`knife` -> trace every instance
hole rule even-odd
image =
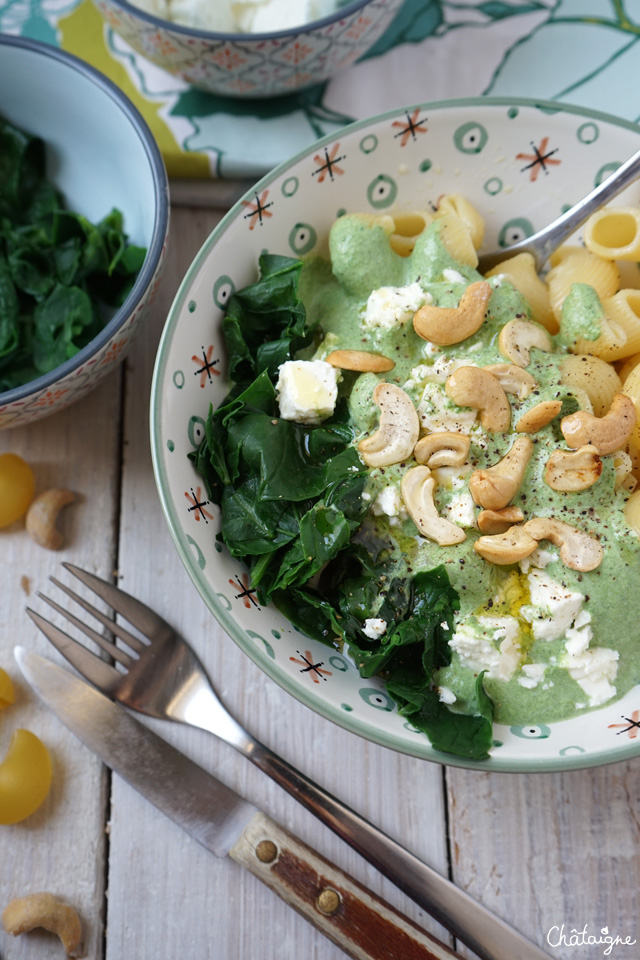
[[[137,791],[219,858],[228,855],[255,875],[350,956],[359,960],[450,960],[461,957],[289,833],[230,788],[203,769],[88,684],[52,662],[17,646],[15,656],[22,673],[37,695],[76,736]]]

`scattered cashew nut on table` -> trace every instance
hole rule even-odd
[[[413,324],[416,333],[423,339],[441,346],[446,346],[464,341],[477,332],[483,324],[492,290],[488,281],[482,280],[468,285],[457,307],[449,308],[426,304],[418,309],[414,315]]]
[[[34,541],[39,545],[48,549],[55,550],[61,549],[64,544],[64,537],[56,526],[58,516],[63,507],[75,501],[76,495],[70,489],[48,489],[33,500],[26,514],[26,529]]]
[[[598,480],[602,473],[603,465],[596,446],[591,444],[587,444],[575,450],[556,449],[550,456],[545,466],[544,479],[548,486],[557,491],[564,492],[576,492],[589,488]]]
[[[525,472],[533,451],[533,442],[529,436],[523,435],[516,438],[508,453],[497,463],[491,467],[474,471],[469,480],[469,489],[473,499],[477,505],[490,510],[499,510],[507,506],[521,486]]]
[[[493,432],[506,432],[509,428],[511,420],[511,407],[506,394],[497,377],[484,368],[472,366],[460,366],[448,377],[445,384],[446,394],[458,405],[479,409],[481,425],[487,430]]]
[[[378,383],[373,392],[374,401],[381,411],[378,431],[358,443],[358,448],[366,464],[372,467],[386,466],[404,461],[411,456],[419,435],[419,418],[413,402],[406,392],[394,384],[383,381]]]
[[[501,354],[512,363],[523,368],[528,366],[530,362],[530,350],[535,347],[546,352],[551,352],[553,348],[550,336],[542,326],[526,320],[513,319],[505,324],[500,333],[498,341],[498,347]]]
[[[18,936],[37,928],[42,928],[58,936],[68,957],[83,957],[81,924],[78,914],[74,909],[59,898],[49,893],[36,893],[24,897],[12,900],[3,911],[2,921],[5,931],[12,936]]]
[[[423,465],[410,468],[404,475],[401,484],[401,496],[407,510],[421,535],[436,542],[441,546],[447,546],[459,543],[466,539],[466,534],[460,527],[439,515],[434,502],[435,482],[428,467]]]
[[[597,417],[584,411],[578,411],[563,418],[561,422],[561,430],[569,447],[576,449],[588,444],[594,445],[601,455],[613,453],[622,448],[630,438],[637,420],[636,408],[632,399],[624,393],[617,393],[613,398],[609,411],[602,417]]]

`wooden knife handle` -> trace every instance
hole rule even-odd
[[[345,952],[356,960],[451,960],[459,956],[420,928],[412,921],[325,859],[262,813],[256,813],[230,852],[231,857],[255,875]]]

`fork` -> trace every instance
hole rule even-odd
[[[445,878],[254,738],[231,716],[216,695],[203,666],[191,647],[153,610],[114,585],[70,563],[63,563],[64,567],[141,633],[144,641],[52,576],[50,581],[130,648],[128,653],[41,592],[36,594],[122,666],[118,669],[29,607],[26,612],[50,641],[79,672],[105,694],[132,709],[152,717],[175,720],[207,730],[227,742],[255,764],[397,886],[484,960],[548,960],[548,955]]]

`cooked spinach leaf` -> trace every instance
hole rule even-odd
[[[234,385],[220,408],[210,410],[202,442],[191,458],[204,479],[210,499],[221,507],[221,538],[233,556],[243,559],[249,566],[252,585],[261,603],[272,601],[286,617],[309,636],[329,645],[344,644],[363,677],[381,675],[401,714],[427,735],[436,750],[479,760],[486,757],[492,742],[492,704],[478,678],[473,716],[454,713],[440,701],[434,679],[438,670],[451,662],[448,640],[460,602],[443,566],[408,578],[395,575],[388,543],[358,535],[369,506],[362,496],[368,474],[352,443],[354,436],[345,400],[339,401],[334,415],[317,427],[280,419],[275,386],[279,366],[312,340],[304,308],[296,294],[302,262],[264,254],[260,259],[260,280],[231,296],[223,326]],[[371,639],[362,631],[369,618],[381,618],[388,624],[382,637]]]
[[[54,369],[89,343],[104,326],[108,316],[105,306],[116,307],[124,302],[144,261],[146,250],[127,241],[121,212],[113,209],[96,225],[83,216],[64,209],[62,198],[45,176],[45,144],[0,118],[0,392],[14,388]]]

